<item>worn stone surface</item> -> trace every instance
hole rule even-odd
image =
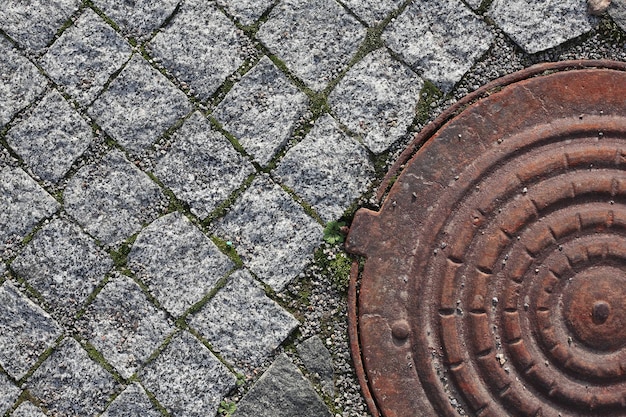
[[[335,390],[334,385],[334,370],[331,356],[321,339],[317,336],[312,336],[301,343],[297,347],[298,354],[300,358],[309,372],[317,376],[318,380],[326,394],[333,395]]]
[[[406,133],[408,127],[413,121],[423,82],[416,74],[403,64],[392,59],[385,49],[380,49],[371,53],[353,67],[349,71],[329,96],[329,104],[341,122],[351,130],[360,134],[365,145],[375,153],[383,152],[394,142]]]
[[[82,105],[86,105],[93,101],[113,72],[119,69],[131,54],[131,46],[96,14],[92,10],[87,8],[74,24],[65,31],[54,43],[40,61],[43,68],[66,92]]]
[[[192,213],[201,218],[205,218],[234,191],[241,186],[245,178],[254,172],[252,165],[238,153],[234,149],[229,141],[220,133],[213,129],[207,119],[196,111],[172,137],[173,143],[169,149],[163,150],[164,154],[157,163],[155,173],[174,193],[177,197],[189,204]]]
[[[260,365],[289,335],[299,324],[295,318],[274,301],[267,297],[260,286],[246,270],[239,270],[229,278],[229,282],[190,320],[190,325],[199,331],[202,336],[207,339],[220,355],[241,369],[252,369]]]
[[[188,332],[182,331],[177,335],[157,358],[143,369],[140,375],[145,387],[153,393],[161,404],[172,414],[197,417],[215,414],[222,398],[236,385],[236,378],[204,345]]]
[[[19,396],[22,391],[10,381],[4,373],[0,373],[0,413],[4,413],[8,411],[13,405]]]
[[[300,272],[310,258],[315,247],[319,244],[322,234],[322,227],[306,215],[302,207],[295,203],[287,193],[265,176],[260,176],[255,179],[251,185],[236,202],[231,210],[219,223],[219,230],[228,240],[232,241],[237,252],[245,261],[249,269],[275,290],[280,290]]]
[[[272,52],[285,61],[288,67],[292,71],[314,90],[323,90],[329,81],[337,77],[353,56],[364,39],[367,31],[357,20],[350,15],[334,0],[286,0],[274,7],[267,22],[262,25],[257,36]]]
[[[102,415],[102,417],[135,417],[139,416],[144,417],[158,417],[162,415],[156,410],[142,387],[137,382],[132,383],[113,401]]]
[[[141,280],[146,283],[151,292],[166,310],[176,317],[181,315],[194,304],[201,300],[234,265],[226,255],[222,254],[206,235],[179,213],[172,213],[156,220],[139,234],[129,254],[129,265]]]
[[[29,390],[49,412],[56,416],[67,417],[95,415],[103,410],[110,397],[117,385],[113,377],[98,364],[91,360],[85,351],[75,339],[68,337],[62,341],[60,345],[43,363],[28,380]]]
[[[239,83],[235,85],[216,109],[213,115],[223,126],[229,132],[234,135],[245,149],[249,153],[263,166],[267,164],[274,155],[287,141],[300,116],[304,114],[308,101],[307,97],[292,84],[288,80],[273,64],[268,58],[264,57],[251,71],[247,73]]]
[[[282,354],[263,375],[240,402],[233,417],[304,417],[317,416],[322,417],[331,416],[330,412],[308,381],[286,355]]]
[[[398,9],[404,2],[403,0],[344,0],[343,3],[347,6],[370,26],[374,26],[379,24],[392,12]]]
[[[22,294],[7,280],[0,288],[0,347],[0,364],[4,370],[17,380],[21,379],[35,363],[45,350],[52,346],[57,337],[61,335],[62,329],[52,318],[52,317]]]
[[[108,16],[114,20],[116,24],[120,26],[123,32],[128,36],[141,38],[145,38],[153,31],[161,26],[165,21],[174,11],[180,0],[132,0],[128,1],[110,0],[93,0],[94,5],[102,10]]]
[[[504,32],[508,35],[522,48],[529,53],[535,53],[558,45],[570,39],[581,35],[593,29],[597,22],[596,18],[587,13],[587,5],[585,0],[549,0],[538,2],[530,0],[495,0],[490,7],[488,14]]]
[[[274,172],[284,184],[293,189],[298,195],[306,200],[319,214],[322,219],[327,222],[337,219],[368,187],[374,174],[374,170],[366,149],[359,143],[342,132],[334,119],[326,114],[316,121],[315,125],[304,140],[289,150]]]
[[[430,2],[412,2],[399,17],[386,28],[382,38],[391,49],[398,54],[421,75],[445,91],[450,91],[475,62],[489,47],[494,37],[487,25],[472,12],[459,0],[437,0]]]
[[[622,30],[626,31],[626,0],[612,0],[611,4],[608,10],[609,14],[614,21],[614,22],[618,24]]]
[[[225,80],[230,75],[242,64],[245,56],[245,48],[248,43],[243,35],[223,13],[211,4],[201,0],[189,0],[182,5],[180,11],[167,27],[156,36],[150,44],[152,55],[159,60],[173,74],[180,80],[188,84],[202,100],[207,100]]]
[[[107,244],[116,244],[140,230],[143,224],[151,222],[164,207],[165,198],[160,189],[147,175],[128,162],[122,153],[116,150],[110,152],[98,163],[85,166],[76,173],[68,183],[64,193],[65,209],[73,217],[84,227],[86,231]]]
[[[165,130],[190,111],[191,107],[184,93],[176,88],[167,78],[143,60],[140,55],[134,55],[125,68],[102,95],[94,102],[88,113],[100,124],[109,135],[123,146],[134,152],[139,152],[146,149],[162,135]]]
[[[225,8],[229,14],[244,25],[251,25],[261,17],[261,15],[276,1],[272,0],[217,0],[217,4]]]
[[[34,173],[40,178],[53,183],[58,182],[67,172],[75,161],[89,146],[93,139],[92,130],[88,123],[80,116],[58,92],[52,90],[33,108],[31,113],[23,119],[7,133],[7,143],[15,150]]]
[[[23,401],[12,414],[13,417],[46,417],[42,410],[37,407],[28,401]]]

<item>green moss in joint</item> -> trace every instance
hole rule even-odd
[[[416,107],[416,113],[417,123],[422,125],[426,124],[429,120],[432,111],[431,104],[434,103],[443,98],[443,93],[430,81],[426,80],[422,89],[420,93],[420,98]]]

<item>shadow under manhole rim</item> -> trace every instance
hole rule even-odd
[[[362,209],[357,212],[346,241],[347,251],[366,257],[361,269],[354,263],[348,300],[351,348],[361,387],[371,412],[376,416],[454,416],[462,414],[477,416],[626,416],[626,63],[608,61],[569,61],[538,65],[491,82],[458,102],[417,135],[385,177],[376,196],[384,202],[379,212]]]

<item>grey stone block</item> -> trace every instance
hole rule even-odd
[[[66,174],[74,162],[89,146],[93,139],[91,127],[64,99],[59,93],[53,90],[36,105],[28,116],[24,118],[7,133],[7,143],[14,149],[37,176],[49,182],[56,183]]]
[[[160,189],[148,176],[126,160],[122,153],[116,150],[106,155],[101,162],[82,167],[69,181],[64,192],[65,210],[84,227],[86,231],[107,244],[117,244],[141,229],[142,225],[151,222],[165,208],[166,200]]]
[[[308,381],[304,377],[297,367],[293,364],[285,354],[281,354],[239,403],[233,417],[331,417],[331,413]]]
[[[115,275],[109,280],[93,302],[88,308],[86,314],[82,317],[85,336],[103,355],[106,360],[113,365],[124,378],[130,378],[144,362],[159,346],[173,329],[164,312],[157,309],[149,302],[139,286],[128,277],[121,275]]]
[[[495,37],[486,24],[469,10],[460,0],[436,0],[428,2],[412,2],[397,19],[388,26],[383,34],[383,39],[387,45],[425,78],[431,81],[446,92],[451,90],[482,54],[486,52]]]
[[[41,354],[53,345],[54,341],[61,335],[62,329],[47,313],[17,290],[10,282],[6,281],[0,288],[0,363],[5,371],[17,380],[21,379],[36,362]]]
[[[316,375],[325,393],[329,395],[334,395],[334,370],[331,356],[321,339],[316,335],[305,340],[297,346],[298,355],[310,373]]]
[[[119,26],[126,35],[143,39],[149,35],[156,29],[162,25],[165,21],[174,11],[180,0],[128,0],[124,1],[114,0],[93,0],[94,5],[99,8]]]
[[[241,23],[245,25],[250,25],[259,19],[264,12],[276,1],[272,0],[217,0],[217,4],[225,8],[229,14],[237,19]]]
[[[286,143],[299,117],[305,112],[308,102],[306,95],[293,86],[282,73],[272,63],[269,58],[265,57],[236,84],[217,107],[213,115],[222,124],[224,128],[236,137],[247,152],[254,156],[261,165],[266,165],[276,152]]]
[[[28,105],[34,101],[35,97],[43,92],[47,83],[45,78],[31,62],[23,56],[4,39],[0,37],[0,54],[3,58],[0,62],[0,98],[0,130],[13,117],[15,113]]]
[[[253,166],[236,151],[226,137],[214,130],[204,116],[196,111],[172,137],[173,145],[165,153],[157,163],[155,173],[174,193],[180,199],[188,203],[193,214],[201,218],[205,218],[234,191],[241,186],[246,177],[254,172]]]
[[[343,0],[343,3],[347,6],[358,16],[362,19],[370,26],[374,26],[381,23],[389,14],[400,7],[405,2],[402,0]]]
[[[180,213],[173,213],[156,220],[139,234],[129,254],[129,267],[136,271],[138,277],[146,283],[152,293],[165,309],[177,318],[194,304],[201,300],[234,265],[226,255],[222,254],[209,239]]]
[[[28,381],[29,390],[52,415],[63,417],[90,416],[100,413],[104,408],[117,385],[113,377],[98,364],[92,361],[77,341],[72,338],[66,338],[54,352],[43,363],[35,372]]]
[[[129,385],[111,404],[102,415],[101,417],[160,417],[161,415],[153,406],[143,388],[138,383],[134,382]]]
[[[13,405],[19,396],[22,391],[10,381],[4,373],[0,373],[0,413],[6,413]]]
[[[477,10],[480,6],[482,4],[483,0],[465,0],[466,3],[475,10]]]
[[[12,414],[13,417],[46,417],[46,415],[37,407],[28,401],[24,401],[20,405]]]
[[[88,113],[103,127],[106,132],[123,146],[132,151],[139,152],[149,147],[172,125],[191,110],[191,106],[183,92],[175,88],[173,84],[163,75],[143,60],[139,55],[135,55],[109,87],[91,106]]]
[[[324,221],[328,222],[338,219],[349,206],[362,194],[366,191],[374,175],[374,170],[366,149],[359,143],[342,132],[333,118],[327,114],[316,121],[315,125],[302,142],[290,149],[281,161],[274,172],[284,184],[291,188],[300,196],[310,203]]]
[[[423,82],[415,73],[401,63],[392,59],[384,48],[371,53],[353,67],[349,71],[329,96],[329,104],[341,122],[345,124],[348,128],[362,136],[364,144],[375,153],[383,152],[394,142],[405,134],[415,115],[416,107]]]
[[[356,52],[366,35],[366,29],[333,0],[287,0],[278,4],[271,12],[269,20],[262,25],[257,36],[271,51],[284,61],[292,71],[314,90],[323,90],[329,81],[337,77],[340,71],[345,67]]]
[[[223,397],[236,386],[236,378],[204,345],[188,332],[183,331],[175,337],[160,355],[143,369],[140,375],[145,387],[153,393],[157,399],[172,415],[179,416],[200,417],[215,414]]]
[[[252,184],[237,201],[230,212],[220,221],[218,227],[228,240],[233,241],[238,254],[244,259],[247,267],[275,290],[279,291],[302,270],[321,240],[322,234],[322,227],[306,214],[302,208],[285,192],[268,178],[261,176],[255,179]]]
[[[491,4],[488,14],[493,18],[497,25],[523,49],[530,54],[554,47],[566,41],[581,35],[593,29],[598,20],[587,13],[587,5],[586,0],[546,0],[538,2],[531,0],[496,0]]]
[[[54,43],[40,61],[43,68],[58,84],[62,85],[66,92],[82,105],[87,105],[93,100],[113,73],[120,68],[130,56],[132,52],[130,45],[96,14],[91,9],[87,8],[74,24],[65,31]]]
[[[240,369],[250,370],[260,365],[289,335],[300,324],[297,320],[274,301],[267,297],[260,286],[247,271],[240,270],[232,275],[227,285],[221,289],[207,304],[202,310],[191,319],[190,325],[199,331],[224,358],[234,364]]]
[[[173,74],[180,80],[188,84],[202,100],[208,99],[226,79],[231,74],[244,62],[247,40],[226,16],[212,4],[202,0],[188,0],[181,8],[179,12],[165,29],[157,34],[149,45],[152,55],[156,58]]]
[[[614,21],[616,23],[620,26],[622,30],[626,31],[626,0],[612,0],[608,12],[611,17]],[[0,125],[1,123],[1,117],[0,119]]]

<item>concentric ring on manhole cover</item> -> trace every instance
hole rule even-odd
[[[626,416],[626,64],[600,61],[578,61],[537,66],[497,81],[461,101],[418,136],[386,178],[380,195],[403,163],[404,169],[389,191],[379,212],[360,210],[355,217],[346,244],[349,251],[365,256],[356,299],[358,266],[353,266],[350,304],[352,349],[362,386],[374,414],[388,416]]]

